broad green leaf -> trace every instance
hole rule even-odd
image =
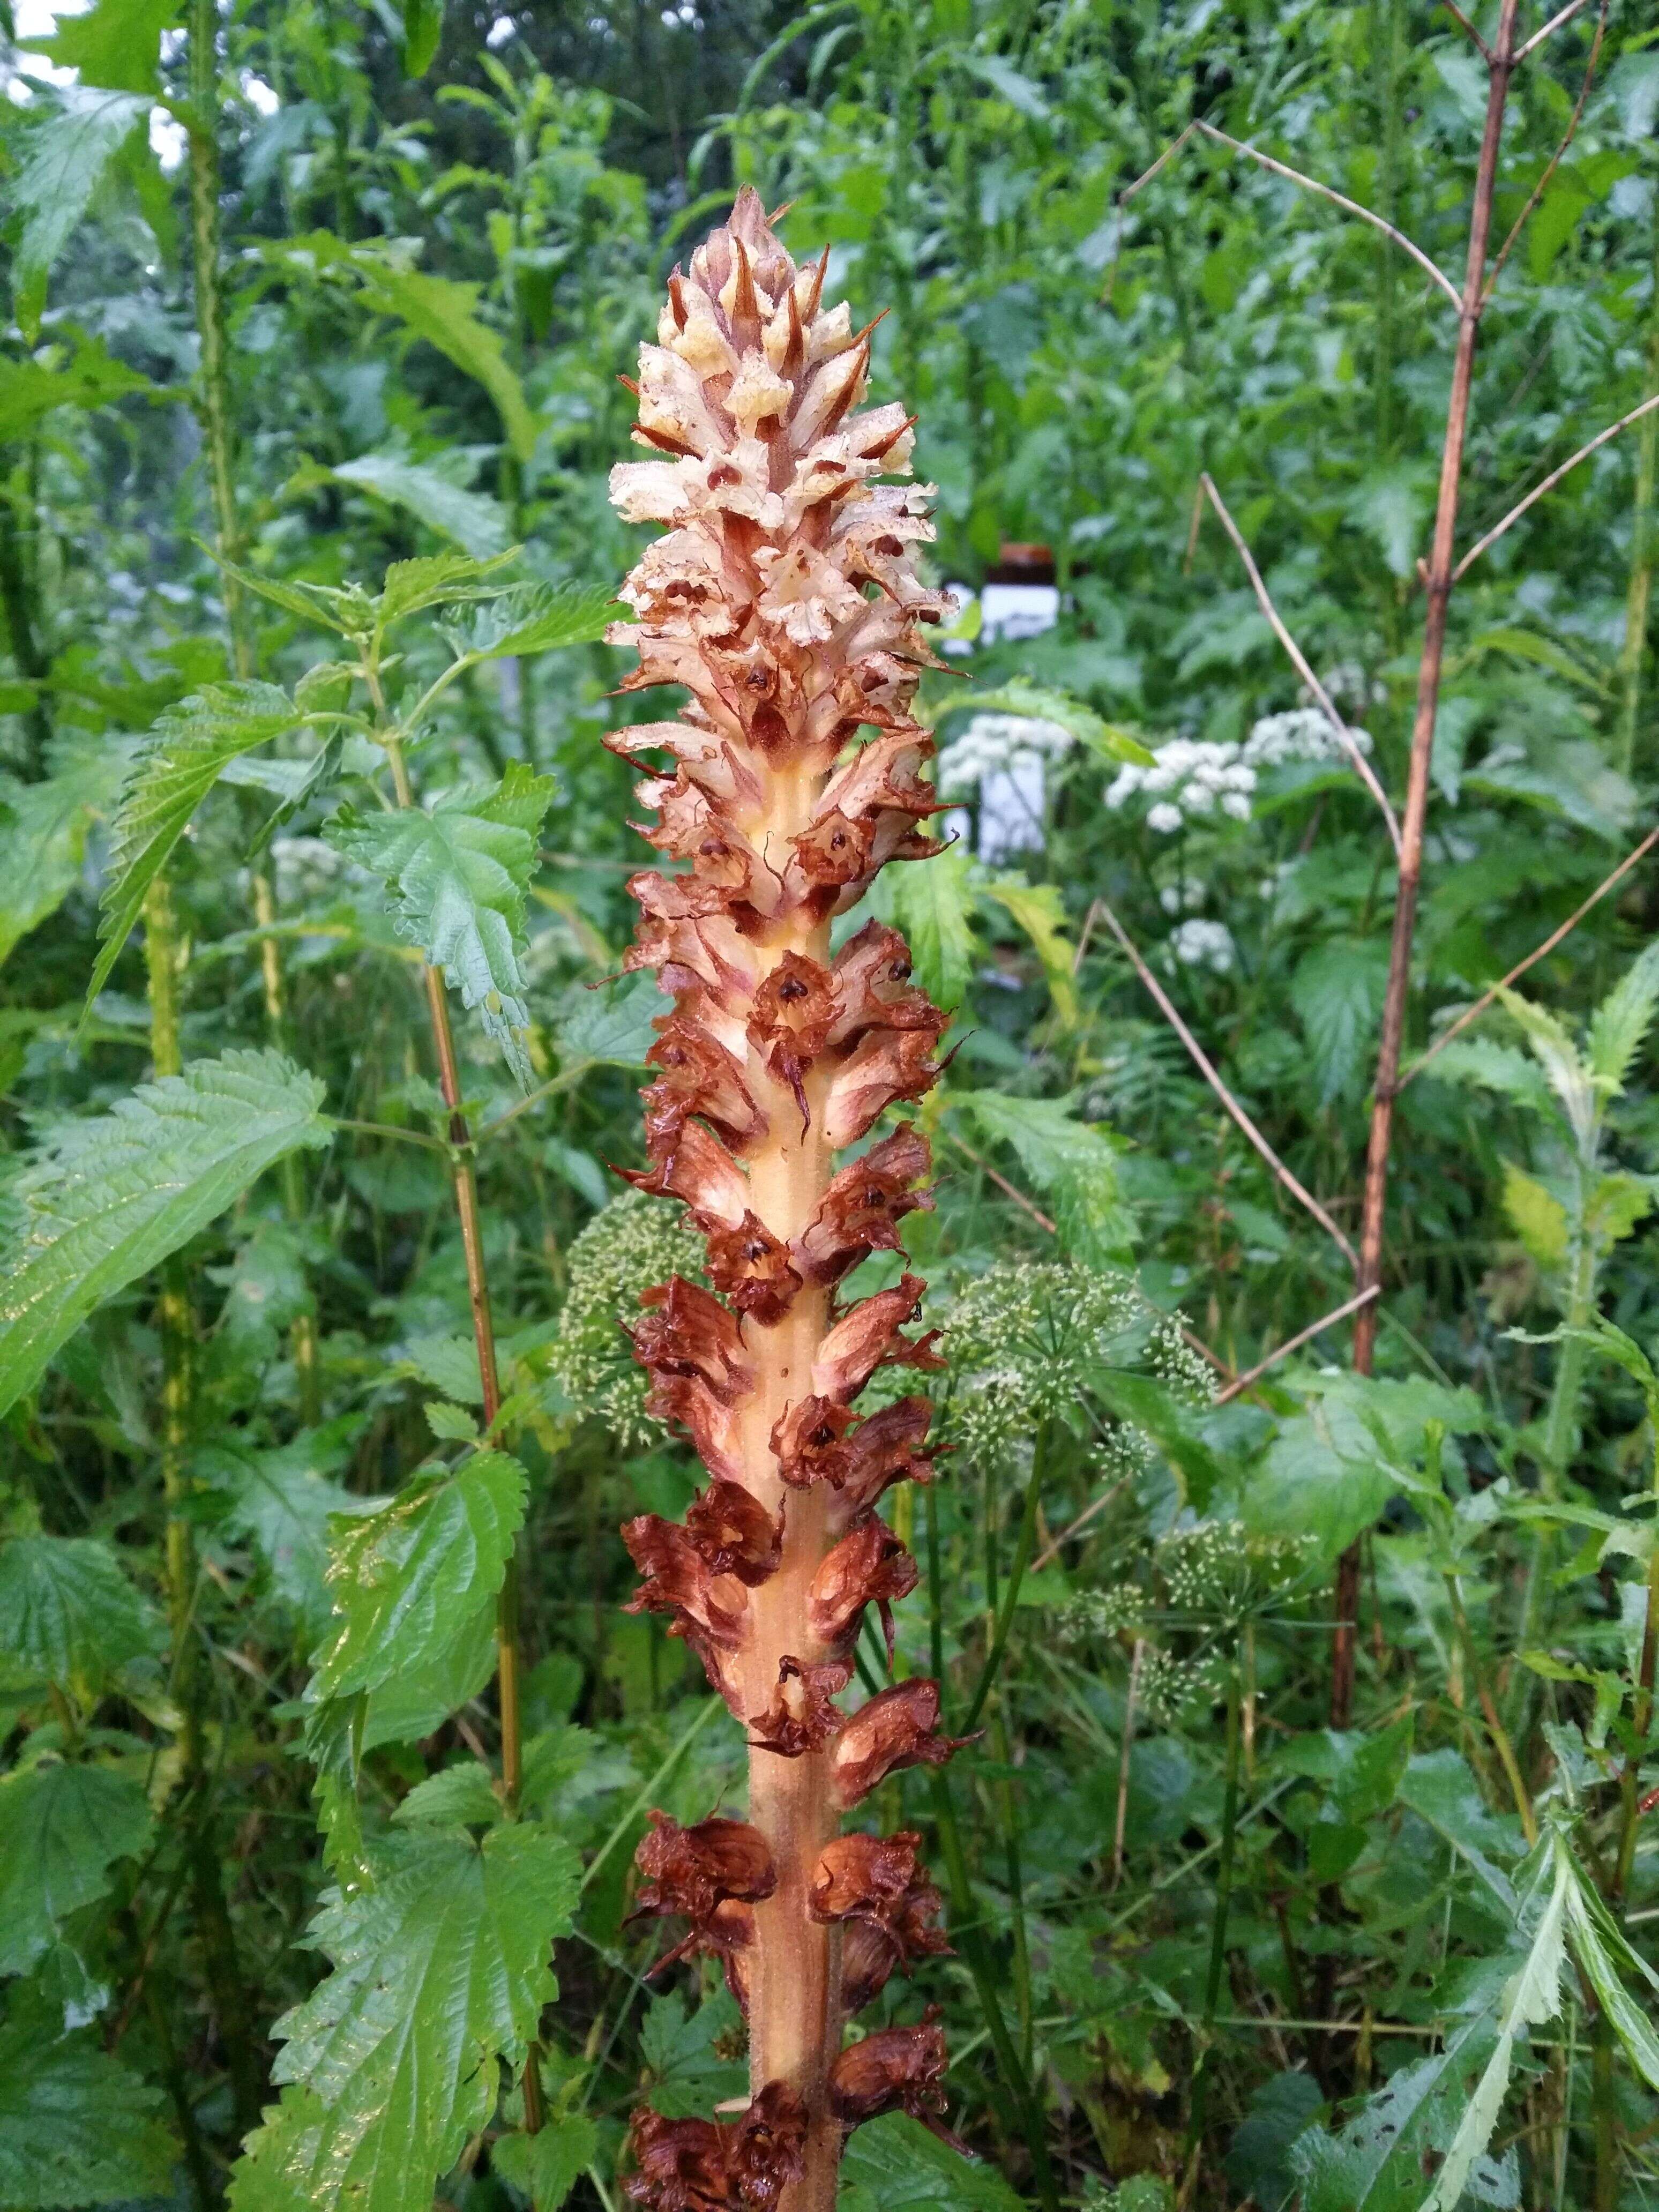
[[[159,2119],[163,2097],[125,2066],[103,2052],[91,2033],[59,2039],[40,2006],[14,1998],[9,2015],[0,2027],[0,2207],[6,2212],[38,2212],[167,2197],[171,2186],[178,2149]]]
[[[1511,1162],[1504,1161],[1503,1202],[1505,1215],[1529,1257],[1541,1268],[1555,1269],[1565,1262],[1571,1243],[1571,1226],[1565,1208],[1545,1187]]]
[[[659,2112],[669,2118],[710,2115],[716,2105],[740,2092],[744,2076],[729,2055],[731,2034],[741,2025],[737,2006],[728,1992],[724,1990],[690,2009],[678,1992],[669,1991],[653,1998],[641,2026],[641,2052],[653,2076],[649,2101]]]
[[[917,984],[941,1007],[951,1012],[961,1004],[972,974],[975,952],[972,921],[974,897],[969,856],[960,848],[952,848],[925,863],[890,866],[878,877],[869,896],[872,911],[904,935],[912,956]]]
[[[328,472],[334,481],[360,488],[415,516],[441,535],[452,538],[471,557],[483,559],[504,551],[509,541],[507,517],[498,500],[459,486],[438,466],[415,462],[396,454],[371,454],[339,465]]]
[[[229,1503],[219,1525],[226,1534],[251,1540],[259,1558],[270,1590],[293,1613],[313,1642],[327,1632],[332,1608],[326,1584],[331,1516],[366,1516],[382,1508],[386,1501],[349,1492],[330,1478],[347,1465],[363,1425],[362,1417],[350,1414],[316,1430],[302,1430],[283,1445],[264,1451],[218,1448],[196,1467],[197,1478],[229,1493]]]
[[[416,1784],[398,1804],[392,1817],[398,1826],[450,1827],[494,1826],[504,1818],[504,1808],[494,1788],[489,1770],[476,1759],[467,1759],[428,1777]]]
[[[374,1887],[349,1898],[332,1895],[313,1923],[308,1941],[329,1957],[332,1970],[310,1997],[276,2024],[285,2045],[272,2076],[310,2093],[305,2102],[288,2097],[252,2142],[233,2190],[236,2212],[272,2212],[289,2204],[314,2212],[427,2212],[434,2184],[495,2110],[501,2063],[515,2071],[556,1986],[548,1963],[553,1941],[568,1932],[580,1882],[580,1862],[568,1844],[537,1824],[518,1823],[494,1829],[477,1848],[459,1837],[423,1833],[380,1845]]]
[[[1441,1080],[1468,1082],[1512,1098],[1534,1110],[1542,1110],[1549,1103],[1547,1081],[1536,1063],[1515,1048],[1485,1038],[1456,1039],[1437,1054],[1425,1073]]]
[[[462,1407],[441,1401],[428,1402],[423,1410],[428,1427],[435,1438],[447,1441],[476,1442],[478,1436],[477,1420],[472,1413]]]
[[[0,1413],[33,1386],[55,1352],[97,1306],[158,1264],[222,1212],[265,1169],[292,1151],[327,1142],[320,1083],[273,1052],[235,1051],[191,1065],[183,1075],[143,1086],[104,1115],[60,1124],[11,1187],[24,1217],[0,1284]]]
[[[416,807],[372,817],[345,807],[325,827],[329,842],[383,879],[392,893],[398,933],[416,942],[501,1044],[513,1073],[527,1091],[532,1072],[521,1034],[531,1019],[519,952],[524,938],[526,896],[536,859],[538,830],[556,785],[515,762],[498,787],[468,787],[442,796],[429,812]]]
[[[558,2212],[578,2178],[593,2163],[598,2153],[598,2136],[594,2123],[586,2113],[575,2112],[550,2116],[535,2136],[519,2133],[501,2136],[491,2148],[491,2171],[530,2198],[534,2212]]]
[[[1224,2160],[1224,2171],[1235,2191],[1255,2202],[1262,2212],[1279,2212],[1295,2187],[1295,2178],[1286,2161],[1292,2144],[1316,2118],[1324,2101],[1320,2084],[1303,2070],[1287,2070],[1272,2076],[1252,2093],[1248,2114],[1234,2132]]]
[[[1455,2134],[1464,2098],[1464,2076],[1492,2041],[1490,2021],[1480,2018],[1449,2034],[1443,2051],[1399,2068],[1335,2137],[1319,2128],[1309,2128],[1291,2144],[1286,2160],[1301,2182],[1303,2212],[1415,2212],[1421,2197],[1424,2160],[1443,2153]],[[1519,2200],[1512,2153],[1504,2162],[1478,2156],[1470,2167],[1470,2200],[1494,2206],[1514,2206]]]
[[[402,0],[404,31],[404,64],[405,74],[413,78],[423,76],[436,55],[443,28],[443,0]]]
[[[58,68],[78,71],[82,86],[151,96],[161,90],[159,67],[161,33],[179,13],[178,0],[97,0],[85,14],[62,14],[52,35],[25,41],[27,49],[45,54]]]
[[[1322,1104],[1359,1095],[1382,1010],[1388,971],[1388,949],[1382,942],[1336,938],[1315,947],[1299,963],[1291,980],[1288,996],[1307,1036]]]
[[[54,331],[54,339],[70,338],[74,349],[65,358],[61,343],[52,344],[50,359],[0,357],[0,442],[21,439],[48,414],[59,406],[98,407],[138,392],[156,398],[171,396],[137,371],[110,355],[101,340],[73,332]]]
[[[1589,1027],[1586,1054],[1592,1073],[1616,1094],[1621,1091],[1630,1066],[1648,1031],[1659,1005],[1659,940],[1654,941],[1638,956],[1596,1009]]]
[[[1528,760],[1516,747],[1497,745],[1464,775],[1465,787],[1486,796],[1513,799],[1569,820],[1610,842],[1625,834],[1635,814],[1638,797],[1631,781],[1609,763],[1601,746],[1588,741],[1554,743],[1539,761]]]
[[[1064,904],[1059,887],[1051,884],[1031,885],[1021,875],[1012,872],[983,878],[977,885],[981,898],[999,904],[1029,939],[1041,962],[1055,1010],[1065,1027],[1074,1029],[1080,1015],[1073,970],[1076,949],[1066,935]]]
[[[48,755],[46,778],[29,785],[0,779],[0,963],[22,938],[53,913],[81,877],[88,832],[94,821],[109,816],[130,765],[131,743],[119,738],[77,736],[56,740]]]
[[[331,586],[271,577],[238,565],[216,551],[213,556],[222,569],[246,589],[311,624],[351,638],[369,636],[375,624],[375,603],[361,586]]]
[[[1349,497],[1346,511],[1349,518],[1367,534],[1382,552],[1391,574],[1403,580],[1413,574],[1424,521],[1431,501],[1420,467],[1394,465],[1369,474]]]
[[[67,85],[61,90],[56,111],[46,114],[30,137],[28,155],[21,171],[8,180],[10,205],[24,217],[14,260],[13,278],[19,320],[31,342],[39,330],[50,270],[86,212],[109,164],[148,115],[151,102],[147,95]]]
[[[1104,1131],[1076,1119],[1071,1102],[1018,1097],[991,1090],[950,1094],[949,1109],[968,1114],[986,1138],[1009,1145],[1030,1182],[1054,1203],[1061,1243],[1071,1255],[1096,1265],[1124,1259],[1133,1242],[1134,1219],[1121,1194],[1115,1146]]]
[[[438,1655],[465,1622],[497,1593],[524,1512],[528,1485],[521,1466],[504,1452],[488,1450],[471,1455],[458,1469],[418,1476],[379,1513],[335,1525],[330,1577],[337,1624],[332,1639],[318,1656],[313,1692],[320,1698],[337,1698],[376,1688]]]
[[[89,1703],[101,1686],[137,1661],[154,1656],[162,1646],[162,1631],[158,1613],[130,1583],[107,1546],[94,1539],[27,1534],[11,1538],[0,1547],[0,1668],[21,1686],[48,1682]]]
[[[1521,1855],[1522,1842],[1518,1824],[1512,1816],[1498,1816],[1487,1809],[1474,1775],[1462,1754],[1450,1746],[1411,1758],[1395,1794],[1397,1798],[1444,1838],[1468,1863],[1505,1914],[1515,1910],[1514,1887],[1497,1861],[1513,1861]]]
[[[446,625],[446,634],[457,650],[482,661],[511,656],[527,656],[556,648],[601,641],[609,625],[626,612],[606,586],[539,583],[517,586],[473,609],[465,622]]]
[[[377,622],[386,629],[416,613],[438,605],[489,601],[513,588],[506,584],[487,580],[518,559],[521,548],[509,547],[500,552],[482,558],[457,550],[395,562],[387,569],[381,592],[373,604]]]
[[[520,460],[529,461],[536,444],[536,424],[518,377],[507,363],[501,335],[477,319],[476,310],[481,287],[400,267],[368,251],[353,252],[350,263],[362,282],[362,298],[370,307],[398,319],[413,336],[430,344],[486,389],[500,416],[510,447]]]
[[[118,1859],[138,1856],[149,1840],[155,1820],[139,1781],[105,1768],[46,1760],[0,1779],[0,1975],[26,1974],[59,1936],[63,1923],[73,1913],[106,1893],[110,1885],[108,1869]]]
[[[627,1066],[643,1066],[647,1053],[657,1041],[653,1023],[671,1012],[670,1003],[651,973],[641,973],[618,984],[608,981],[572,991],[567,1002],[572,1010],[557,1024],[556,1035],[561,1055],[568,1061],[587,1061]]]
[[[88,1007],[96,999],[141,912],[146,894],[201,802],[231,761],[299,724],[300,714],[284,691],[263,682],[240,682],[208,687],[167,711],[136,751],[113,823],[109,872],[102,902],[101,948],[87,991]]]
[[[849,2137],[842,2170],[847,2182],[868,2190],[882,2212],[910,2212],[910,2208],[935,2207],[941,2212],[1020,2212],[1021,2201],[993,2166],[969,2158],[939,2139],[918,2122],[902,2114],[890,2114],[862,2125]]]
[[[483,1405],[483,1396],[476,1341],[469,1336],[429,1334],[410,1338],[406,1347],[407,1358],[420,1376],[452,1400],[461,1404]]]

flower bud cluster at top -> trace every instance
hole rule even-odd
[[[690,1435],[710,1478],[679,1524],[645,1514],[623,1531],[643,1579],[633,1607],[666,1613],[749,1735],[749,1818],[679,1825],[659,1813],[639,1854],[638,1911],[685,1923],[670,1957],[716,1956],[750,2022],[751,2097],[740,2120],[635,2118],[630,2194],[667,2212],[725,2206],[830,2212],[844,2131],[894,2108],[935,2119],[945,2052],[933,2021],[878,2031],[842,2049],[844,2025],[902,1965],[944,1947],[915,1834],[840,1833],[841,1817],[898,1767],[946,1758],[935,1683],[902,1679],[849,1714],[840,1703],[866,1607],[887,1610],[915,1585],[915,1563],[876,1508],[894,1482],[930,1479],[929,1401],[910,1394],[860,1419],[854,1402],[878,1366],[939,1367],[931,1334],[908,1335],[925,1287],[916,1276],[843,1310],[836,1286],[869,1252],[899,1250],[902,1217],[926,1206],[927,1141],[903,1121],[839,1168],[834,1157],[934,1081],[944,1017],[913,984],[903,939],[872,921],[831,954],[831,918],[854,906],[886,860],[928,858],[932,741],[908,712],[927,652],[918,625],[945,618],[946,600],[917,579],[914,548],[932,537],[924,488],[876,482],[908,474],[911,425],[896,404],[861,411],[870,337],[820,298],[828,258],[798,270],[747,187],[729,219],[670,280],[656,344],[641,349],[637,439],[659,457],[615,468],[611,496],[625,520],[664,524],[621,592],[640,619],[611,633],[640,653],[623,690],[670,683],[690,693],[678,719],[619,729],[605,743],[644,769],[645,835],[672,866],[632,880],[642,918],[628,965],[653,970],[675,1004],[657,1023],[640,1189],[678,1199],[705,1242],[704,1287],[678,1273],[647,1292],[633,1343],[649,1382],[647,1410]]]

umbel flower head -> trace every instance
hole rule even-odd
[[[640,1850],[639,1911],[687,1924],[669,1957],[716,1955],[750,2020],[751,2100],[740,2124],[635,2118],[631,2196],[665,2212],[724,2206],[831,2212],[844,2131],[890,2109],[937,2120],[945,2047],[933,2021],[884,2027],[842,2050],[843,2024],[900,1969],[941,1948],[915,1837],[839,1838],[839,1818],[893,1771],[949,1757],[937,1685],[911,1679],[847,1711],[852,1653],[868,1607],[883,1620],[915,1584],[915,1563],[878,1509],[895,1482],[932,1479],[928,1400],[914,1391],[863,1415],[856,1401],[881,1367],[939,1368],[933,1333],[914,1329],[924,1285],[914,1274],[858,1304],[838,1304],[840,1283],[869,1252],[901,1250],[904,1217],[926,1205],[927,1141],[902,1120],[850,1163],[836,1157],[933,1084],[945,1018],[915,985],[903,938],[872,921],[831,954],[830,928],[889,860],[926,861],[937,792],[922,772],[933,746],[908,709],[946,600],[917,577],[915,550],[932,537],[924,488],[904,483],[912,426],[898,404],[862,408],[871,336],[822,297],[827,260],[797,269],[747,188],[729,219],[671,279],[655,343],[641,349],[637,440],[653,456],[615,469],[611,495],[626,520],[664,525],[621,591],[639,620],[611,632],[640,657],[623,687],[683,686],[678,718],[629,726],[605,742],[644,773],[636,794],[661,863],[631,882],[642,919],[627,965],[653,970],[673,1006],[657,1020],[640,1191],[680,1200],[705,1256],[646,1290],[630,1334],[648,1386],[644,1411],[690,1437],[710,1478],[681,1524],[640,1515],[623,1532],[643,1578],[633,1606],[665,1613],[744,1726],[750,1747],[749,1821],[656,1822]]]

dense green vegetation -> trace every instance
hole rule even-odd
[[[1497,999],[1485,994],[1572,918],[1646,835],[1659,778],[1659,696],[1649,641],[1658,408],[1582,459],[1449,583],[1453,566],[1595,435],[1659,394],[1659,36],[1644,9],[1430,6],[1006,0],[487,7],[438,0],[99,0],[41,41],[0,2],[6,315],[0,405],[0,2206],[511,2212],[623,2202],[629,2112],[703,2117],[744,2092],[738,2008],[711,1958],[648,1972],[673,1939],[633,1913],[648,1808],[689,1823],[742,1806],[744,1750],[684,1645],[638,1611],[620,1522],[691,1498],[691,1454],[652,1415],[618,1321],[695,1253],[670,1202],[630,1192],[656,985],[626,974],[636,775],[600,738],[669,711],[602,634],[646,540],[607,501],[667,277],[751,182],[874,335],[872,393],[917,416],[916,474],[938,488],[931,572],[968,599],[921,696],[957,842],[876,884],[957,1050],[924,1103],[937,1191],[856,1279],[874,1291],[915,1262],[949,1364],[922,1378],[952,1455],[887,1509],[922,1569],[891,1651],[866,1626],[861,1686],[938,1673],[957,1759],[880,1784],[878,1825],[924,1835],[951,1944],[872,2008],[877,2025],[942,2008],[952,2148],[895,2113],[851,2136],[842,2204],[1400,2212],[1648,2206],[1659,2191],[1656,1650],[1659,907],[1646,854]],[[988,635],[974,594],[1030,544],[1048,548],[1061,607],[1041,635]],[[500,1382],[474,1348],[478,1284],[492,1305]],[[1012,774],[1041,817],[998,844]]]

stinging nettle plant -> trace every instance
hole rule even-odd
[[[907,711],[928,653],[917,625],[942,619],[945,601],[916,578],[913,547],[932,537],[924,488],[873,482],[908,473],[912,426],[897,404],[860,412],[870,337],[820,298],[829,258],[798,270],[747,187],[730,218],[670,281],[657,343],[641,348],[638,440],[666,457],[617,467],[611,495],[627,520],[666,523],[622,592],[640,620],[614,633],[641,654],[627,690],[672,682],[690,693],[680,720],[627,727],[605,741],[627,757],[665,751],[675,764],[641,787],[658,851],[687,867],[633,880],[643,918],[628,964],[653,970],[676,1005],[658,1024],[641,1188],[682,1200],[707,1243],[708,1291],[678,1275],[648,1294],[633,1340],[651,1381],[650,1409],[688,1431],[709,1475],[682,1525],[642,1515],[623,1532],[644,1578],[634,1609],[666,1612],[750,1737],[749,1822],[716,1817],[684,1828],[659,1813],[639,1852],[641,1911],[690,1921],[676,1952],[717,1954],[749,2021],[750,2100],[733,2124],[636,2114],[630,2192],[643,2203],[830,2211],[845,2130],[891,2109],[936,2118],[945,2043],[933,2022],[877,2030],[842,2049],[843,2027],[906,1962],[944,1947],[915,1835],[842,1832],[842,1818],[896,1768],[947,1758],[934,1680],[902,1679],[848,1716],[838,1706],[866,1607],[888,1607],[915,1586],[915,1562],[876,1509],[890,1485],[930,1478],[927,1399],[909,1395],[860,1419],[853,1402],[879,1365],[939,1366],[930,1333],[907,1337],[924,1288],[914,1275],[841,1311],[836,1287],[871,1251],[899,1249],[898,1221],[927,1200],[926,1138],[905,1124],[837,1169],[890,1105],[927,1091],[945,1018],[912,982],[904,939],[870,921],[832,953],[832,920],[856,904],[885,861],[937,853],[920,826],[939,802],[920,771],[933,744]]]

